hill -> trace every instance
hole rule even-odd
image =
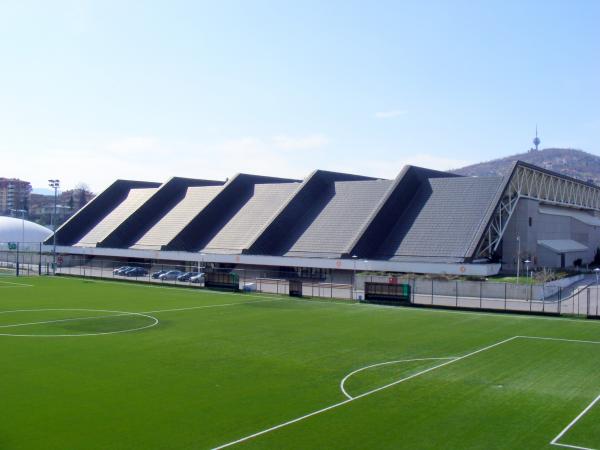
[[[590,181],[600,186],[600,157],[583,151],[574,149],[552,148],[546,148],[538,151],[534,150],[527,152],[468,166],[451,171],[460,175],[475,176],[492,176],[505,175],[509,170],[511,165],[514,161],[519,160],[586,181]]]

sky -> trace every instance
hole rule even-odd
[[[318,168],[392,178],[406,163],[444,170],[529,150],[537,123],[543,147],[571,147],[600,155],[600,1],[396,1],[392,2],[314,1],[143,1],[0,1],[0,176],[26,179],[35,187],[45,187],[49,178],[59,178],[64,190],[83,182],[98,192],[118,178],[163,181],[175,176],[223,180],[239,172],[301,178]]]

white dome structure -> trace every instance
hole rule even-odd
[[[0,243],[14,242],[37,243],[42,242],[52,234],[52,230],[33,222],[12,217],[0,216]]]

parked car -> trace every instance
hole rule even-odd
[[[198,274],[198,272],[186,272],[178,277],[177,280],[180,281],[190,281],[190,278]]]
[[[205,274],[203,273],[198,273],[195,275],[190,277],[189,281],[192,283],[204,283],[205,279]]]
[[[135,267],[131,269],[124,272],[123,275],[127,276],[128,277],[135,277],[146,276],[148,275],[148,271],[142,268],[138,267]]]
[[[118,267],[113,270],[113,274],[118,274],[118,272],[126,268],[128,268],[128,266],[121,266],[119,267]]]
[[[178,277],[183,274],[183,272],[178,270],[171,270],[159,276],[160,281],[161,280],[177,280],[177,276]]]
[[[166,270],[159,270],[161,271],[154,272],[151,276],[151,278],[155,279],[159,279],[159,277],[167,272]]]
[[[124,266],[120,268],[115,272],[113,273],[116,275],[122,275],[127,271],[133,268],[132,266]]]

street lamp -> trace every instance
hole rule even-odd
[[[524,263],[526,266],[526,280],[528,280],[530,275],[529,270],[529,264],[532,262],[528,259],[524,261]]]
[[[56,224],[57,220],[56,216],[57,212],[57,192],[61,182],[57,179],[48,180],[50,187],[54,189],[54,208],[53,213],[51,217],[51,225],[53,232],[53,262],[52,266],[53,270],[53,275],[57,274],[56,273]]]
[[[352,298],[354,301],[355,287],[355,283],[356,265],[357,255],[352,255],[351,257],[353,260],[353,267],[352,284],[351,295],[352,293]]]

